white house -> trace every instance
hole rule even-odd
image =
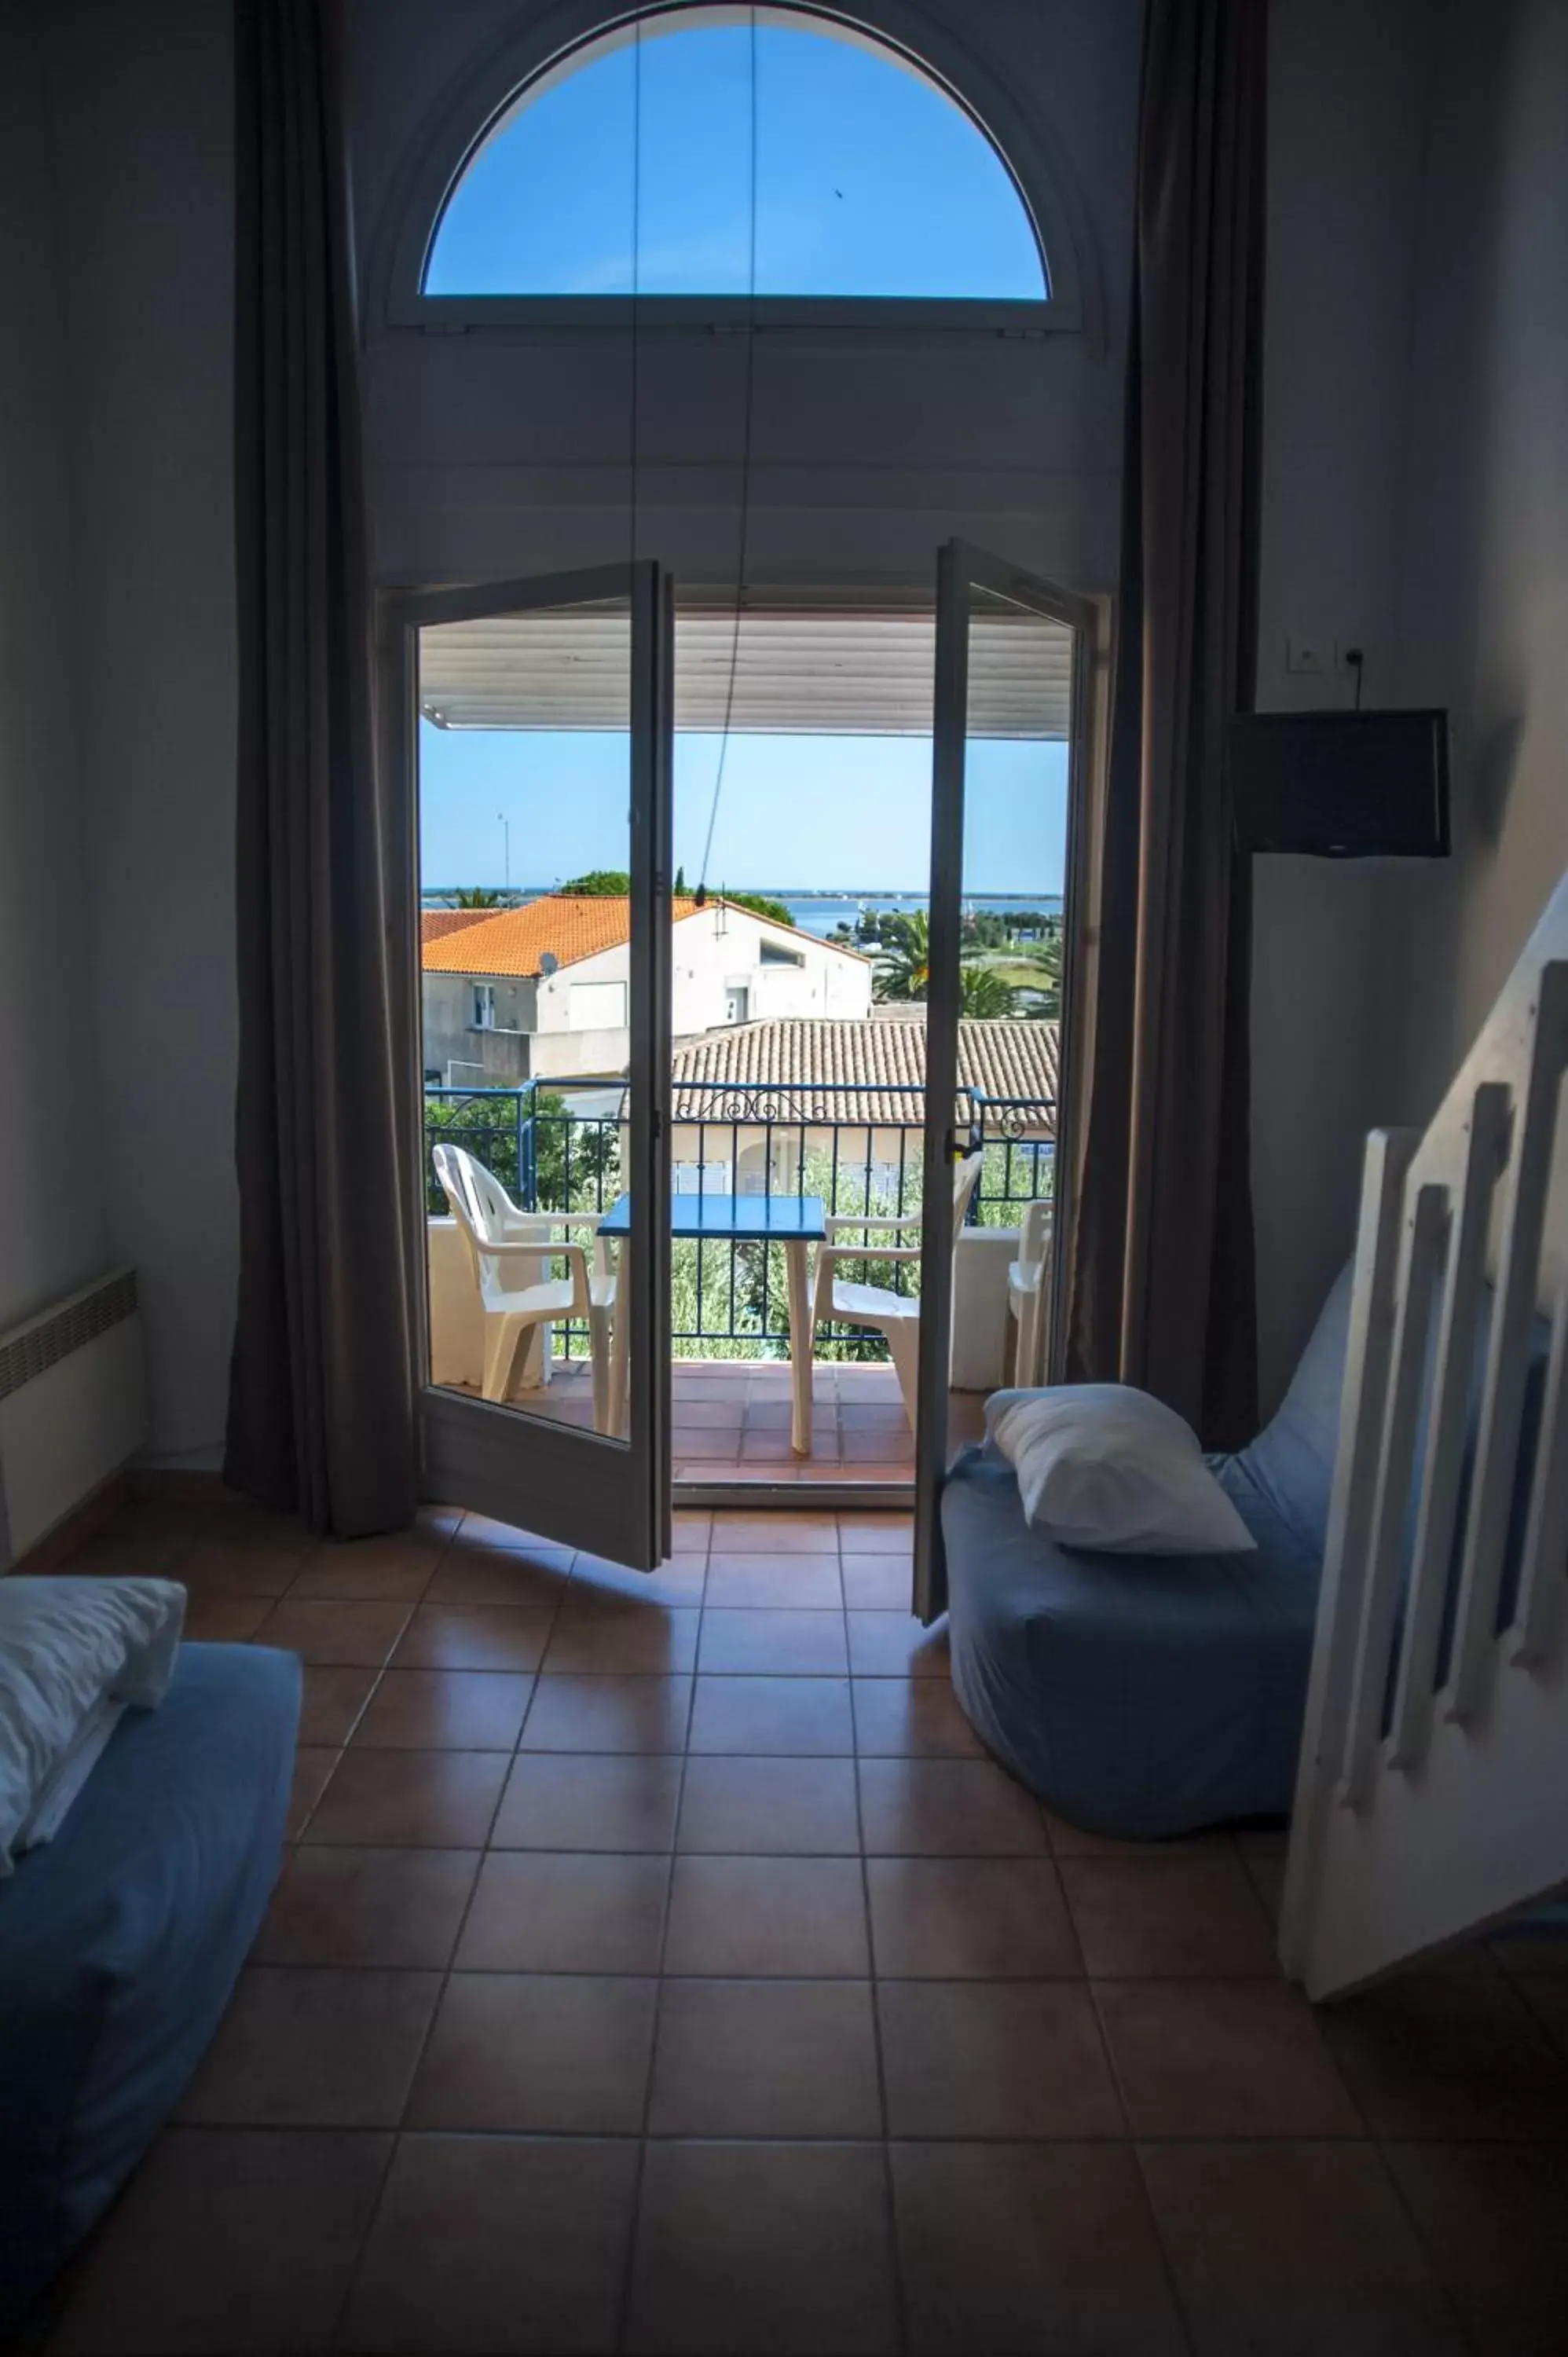
[[[629,905],[627,899],[555,896],[462,920],[461,911],[426,912],[422,947],[425,1073],[450,1085],[506,1085],[529,1079],[619,1074],[628,1058]],[[672,1029],[677,1041],[769,1017],[860,1019],[870,1011],[872,964],[865,955],[717,898],[702,907],[686,898],[675,901],[672,953]]]

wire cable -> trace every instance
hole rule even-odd
[[[757,165],[758,130],[757,13],[755,4],[749,9],[749,174],[747,299],[739,526],[731,647],[719,756],[694,899],[699,908],[706,904],[708,872],[725,779],[734,715],[741,626],[748,560],[754,410],[757,221]]]

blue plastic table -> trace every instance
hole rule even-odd
[[[672,1236],[703,1241],[778,1243],[784,1248],[789,1299],[792,1403],[791,1442],[797,1455],[810,1455],[811,1426],[811,1370],[808,1246],[827,1241],[825,1201],[821,1197],[770,1194],[737,1195],[705,1192],[671,1196]],[[617,1242],[623,1256],[628,1247],[631,1231],[631,1197],[624,1193],[599,1224],[599,1237]],[[618,1315],[615,1330],[616,1371],[612,1394],[619,1401],[625,1399],[626,1321]]]

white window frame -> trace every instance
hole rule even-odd
[[[472,1019],[469,1028],[479,1031],[495,1031],[499,1027],[497,1021],[497,996],[495,985],[491,983],[473,983],[472,987]]]

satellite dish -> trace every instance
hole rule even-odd
[[[559,968],[559,961],[555,953],[547,950],[541,952],[539,963],[541,974],[546,978],[553,977]]]

